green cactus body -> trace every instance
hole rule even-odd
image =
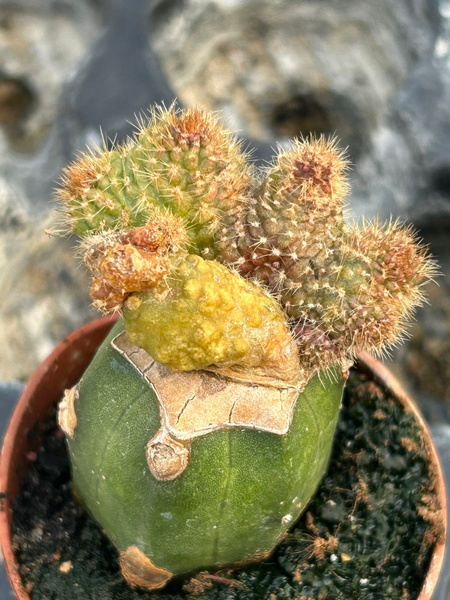
[[[103,150],[96,155],[86,154],[72,167],[67,169],[66,180],[69,191],[66,197],[62,194],[73,230],[78,235],[83,236],[90,233],[144,225],[149,219],[155,209],[163,204],[151,183],[134,159],[135,149],[131,143],[111,150]]]
[[[123,328],[122,322],[115,327],[81,380],[75,402],[76,425],[72,439],[68,439],[73,468],[74,487],[78,496],[121,552],[135,546],[157,566],[175,575],[202,568],[252,561],[269,553],[302,511],[317,487],[326,469],[339,410],[344,381],[338,376],[314,376],[296,400],[290,428],[283,434],[236,426],[217,430],[191,439],[190,459],[184,471],[171,481],[161,481],[152,476],[146,460],[146,445],[162,425],[155,391],[135,368],[111,345],[111,341]]]

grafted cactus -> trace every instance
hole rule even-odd
[[[92,276],[91,297],[101,312],[121,311],[123,316],[77,386],[67,392],[60,406],[60,423],[67,434],[76,493],[119,549],[122,572],[131,585],[160,589],[172,576],[200,569],[247,563],[267,555],[302,512],[326,470],[347,369],[357,348],[380,352],[400,340],[412,311],[422,300],[421,285],[433,276],[436,267],[410,230],[395,222],[347,226],[344,217],[344,201],[348,192],[347,161],[334,142],[323,138],[297,141],[262,174],[254,173],[233,137],[210,116],[200,111],[155,110],[133,139],[119,148],[86,154],[66,170],[59,194],[67,227],[83,238],[79,249]]]

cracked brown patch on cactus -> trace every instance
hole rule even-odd
[[[206,371],[193,371],[186,374],[173,372],[157,362],[146,352],[131,342],[125,332],[112,339],[112,347],[121,353],[144,378],[156,393],[160,408],[161,428],[147,445],[147,459],[154,445],[160,444],[173,447],[173,452],[167,452],[183,469],[187,466],[188,454],[187,442],[214,431],[231,428],[249,428],[281,435],[288,432],[297,398],[304,386],[285,385],[281,387],[258,385],[231,380]],[[153,464],[150,468],[158,473],[159,468]],[[161,471],[166,470],[163,464]]]
[[[178,441],[163,429],[160,429],[148,443],[146,449],[147,462],[150,470],[154,477],[160,481],[171,481],[180,475],[188,465],[190,453],[189,446]]]
[[[143,587],[150,591],[160,589],[165,586],[168,581],[173,575],[170,571],[158,567],[135,546],[131,546],[120,553],[119,562],[122,574],[129,584],[133,587]]]

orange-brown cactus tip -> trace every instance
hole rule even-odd
[[[361,227],[354,227],[349,233],[350,242],[353,248],[372,262],[377,272],[378,282],[391,283],[394,287],[391,291],[402,289],[405,292],[411,291],[427,281],[438,275],[438,269],[436,263],[431,257],[426,246],[421,243],[415,231],[410,227],[403,225],[398,220],[381,224],[377,221],[372,222],[364,221]]]
[[[186,228],[181,218],[169,214],[162,216],[155,216],[152,222],[140,227],[134,227],[125,232],[122,237],[122,243],[131,245],[137,248],[150,252],[175,252],[187,244],[187,239]]]
[[[102,277],[93,278],[90,288],[90,296],[93,302],[93,304],[98,310],[104,314],[108,314],[114,312],[119,311],[122,307],[128,295],[128,293],[122,290],[118,290],[106,282]]]
[[[337,304],[328,303],[328,314],[324,315],[333,326],[339,347],[349,355],[358,350],[366,350],[380,354],[402,340],[415,308],[421,305],[424,299],[422,286],[438,274],[436,264],[431,258],[425,246],[420,243],[412,229],[401,225],[398,221],[381,224],[377,221],[373,223],[365,221],[361,227],[355,225],[346,234],[341,256],[341,266],[338,277],[338,285],[344,294]],[[339,321],[343,327],[341,331],[336,329]]]
[[[174,105],[168,109],[158,108],[152,111],[151,116],[150,123],[161,124],[164,128],[166,133],[166,137],[162,142],[169,145],[171,141],[174,146],[181,147],[198,147],[213,144],[216,150],[227,152],[229,147],[230,142],[234,142],[234,136],[221,125],[217,117],[213,114],[203,110],[195,108],[184,110],[178,110]],[[144,134],[146,130],[146,124],[141,128]]]
[[[311,197],[325,197],[341,204],[349,191],[349,185],[347,179],[349,164],[344,152],[339,149],[335,139],[329,139],[321,136],[317,138],[301,139],[294,141],[290,150],[280,152],[273,170],[279,192],[298,193],[307,201]]]
[[[62,204],[62,216],[60,220],[62,225],[62,233],[75,233],[82,237],[93,232],[111,228],[109,223],[112,213],[117,214],[117,222],[128,224],[129,218],[129,210],[120,203],[108,189],[106,182],[110,177],[112,166],[118,155],[117,149],[111,150],[99,148],[95,148],[84,153],[76,160],[63,169],[60,184],[55,191],[55,198]]]
[[[74,161],[64,168],[61,180],[61,184],[56,191],[56,196],[65,203],[77,196],[83,196],[88,192],[92,183],[96,181],[98,174],[96,166],[96,161],[92,155],[84,152],[76,161]],[[105,158],[108,153],[107,151],[103,151]]]

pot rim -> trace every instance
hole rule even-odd
[[[19,573],[19,567],[12,546],[10,527],[12,512],[8,491],[11,487],[11,483],[15,478],[15,472],[12,466],[15,462],[14,449],[16,439],[24,437],[23,426],[24,418],[32,414],[28,407],[31,398],[38,392],[39,384],[43,378],[50,376],[56,362],[74,345],[87,336],[94,337],[96,342],[90,350],[94,352],[118,318],[118,314],[96,319],[78,328],[57,345],[53,351],[33,374],[17,404],[12,416],[6,433],[0,458],[0,493],[7,494],[0,502],[0,541],[6,569],[13,589],[19,600],[31,600],[23,586]],[[407,409],[412,413],[423,431],[429,454],[435,465],[436,487],[440,502],[444,529],[443,540],[437,543],[434,549],[429,568],[418,600],[429,600],[437,583],[444,559],[447,533],[447,504],[445,483],[438,455],[431,438],[427,424],[413,400],[408,396],[399,382],[381,362],[366,352],[359,352],[357,356],[357,365],[360,370],[368,374]]]

